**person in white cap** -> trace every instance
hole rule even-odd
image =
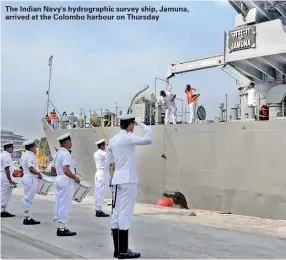
[[[128,231],[131,225],[136,200],[137,190],[137,185],[138,181],[137,176],[135,154],[135,145],[148,145],[152,143],[152,131],[151,127],[146,125],[143,123],[135,121],[135,116],[131,114],[120,116],[120,123],[121,131],[113,137],[111,139],[106,153],[105,170],[105,178],[109,179],[109,166],[111,163],[115,163],[115,169],[111,184],[115,188],[114,197],[112,205],[111,225],[114,247],[114,257],[118,257],[119,259],[130,258],[136,258],[140,257],[140,253],[132,252],[128,247]],[[144,131],[144,136],[136,136],[133,132],[135,124],[139,125]]]
[[[6,211],[6,208],[10,200],[11,200],[12,190],[13,187],[16,187],[16,183],[12,180],[11,175],[14,171],[13,163],[11,155],[13,152],[13,142],[8,142],[4,144],[4,150],[1,155],[1,217],[14,217],[15,215],[10,213]]]
[[[58,150],[55,162],[55,166],[57,175],[55,182],[55,192],[56,198],[55,211],[55,215],[58,219],[57,232],[57,236],[72,236],[76,235],[76,232],[72,232],[66,228],[68,217],[69,212],[72,206],[72,202],[74,193],[74,182],[80,183],[80,179],[75,176],[74,166],[74,162],[71,155],[69,151],[72,147],[72,143],[71,138],[69,133],[67,133],[57,138],[60,143],[61,148]]]
[[[95,143],[98,147],[98,149],[94,154],[94,160],[96,165],[95,182],[95,191],[94,195],[95,199],[95,203],[96,217],[109,217],[110,215],[105,213],[102,211],[102,207],[104,204],[104,200],[106,188],[107,184],[108,186],[107,180],[104,176],[104,170],[106,153],[105,148],[105,139],[101,139]]]
[[[22,165],[24,175],[22,180],[24,187],[24,195],[23,202],[24,216],[23,225],[33,225],[40,224],[40,222],[35,220],[31,217],[31,213],[32,203],[37,191],[39,178],[43,178],[36,158],[36,151],[37,147],[35,141],[36,140],[28,140],[23,143],[25,147],[26,152],[22,155],[21,160],[21,167]]]

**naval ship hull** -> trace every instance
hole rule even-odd
[[[227,123],[202,123],[198,124],[156,125],[152,126],[153,136],[153,144],[146,146],[137,146],[136,151],[138,178],[139,178],[137,202],[154,204],[164,191],[180,191],[186,198],[189,208],[212,210],[235,214],[277,219],[286,219],[286,172],[285,168],[286,140],[286,119],[276,119],[269,121],[242,121]],[[44,128],[52,154],[60,147],[56,138],[67,131],[71,134],[73,145],[73,156],[77,163],[77,171],[87,179],[93,186],[89,195],[93,195],[94,185],[94,175],[96,170],[93,155],[97,148],[94,141],[103,138],[109,139],[119,131],[118,127],[72,129],[66,130],[54,130],[43,120]],[[144,134],[140,128],[136,126],[135,133],[139,135]]]

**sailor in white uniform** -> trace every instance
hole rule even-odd
[[[68,133],[61,136],[57,139],[60,143],[61,148],[58,150],[57,155],[55,162],[55,166],[57,174],[55,182],[56,207],[57,213],[56,211],[55,215],[58,219],[57,236],[72,236],[76,235],[76,232],[72,232],[66,228],[66,226],[68,219],[69,210],[71,209],[74,192],[74,182],[80,183],[80,179],[75,176],[74,167],[74,163],[70,152],[69,151],[72,146],[71,138],[69,133]]]
[[[170,117],[171,117],[173,124],[176,124],[176,111],[177,113],[176,103],[175,101],[176,95],[175,95],[169,91],[166,92],[162,90],[161,89],[160,94],[161,97],[159,102],[164,105],[165,109],[165,125],[168,124]]]
[[[113,137],[111,139],[106,153],[105,170],[105,178],[109,180],[109,167],[110,163],[115,163],[115,171],[111,183],[115,189],[113,203],[112,207],[111,224],[114,246],[114,257],[118,257],[119,259],[130,258],[136,258],[140,257],[140,253],[135,253],[128,249],[128,231],[131,225],[136,200],[137,190],[137,185],[138,181],[137,176],[135,156],[135,145],[148,145],[152,143],[152,131],[150,127],[140,122],[135,122],[135,115],[128,114],[120,117],[120,123],[121,131]],[[144,137],[136,136],[133,132],[135,124],[139,125],[144,131]]]
[[[104,200],[107,184],[108,186],[107,178],[104,178],[104,170],[106,153],[105,148],[105,139],[101,139],[95,143],[98,147],[98,149],[94,154],[94,160],[96,165],[95,182],[95,191],[94,195],[95,199],[95,203],[96,217],[109,217],[110,215],[105,213],[102,211],[102,207],[104,204]]]
[[[37,191],[39,178],[43,178],[42,177],[36,157],[36,151],[37,147],[35,141],[36,140],[28,140],[23,143],[25,147],[26,152],[22,155],[21,160],[21,165],[23,169],[24,176],[23,177],[22,182],[24,186],[24,197],[23,202],[24,216],[23,225],[31,225],[40,224],[40,221],[35,221],[31,216],[32,203]]]
[[[1,217],[13,217],[16,215],[10,213],[6,211],[6,207],[7,207],[12,195],[12,187],[16,187],[16,183],[12,180],[11,175],[14,171],[13,163],[11,155],[13,152],[13,142],[8,142],[4,144],[4,150],[1,155]]]

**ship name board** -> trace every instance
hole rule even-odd
[[[228,46],[229,52],[235,52],[233,51],[243,50],[256,47],[256,30],[255,26],[247,26],[249,27],[244,27],[243,29],[228,31]]]

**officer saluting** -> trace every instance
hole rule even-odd
[[[14,186],[15,188],[16,184],[12,179],[10,174],[14,172],[14,170],[13,163],[11,155],[13,152],[13,142],[8,142],[4,144],[4,150],[1,155],[1,217],[14,217],[15,215],[10,213],[6,211],[6,208],[8,204],[11,199],[12,191],[12,187]]]
[[[56,169],[57,176],[55,182],[55,194],[56,198],[55,211],[55,215],[58,219],[58,223],[57,236],[72,236],[76,235],[76,232],[72,232],[66,228],[66,224],[68,220],[68,213],[72,206],[72,202],[74,193],[74,182],[80,182],[79,178],[75,176],[75,171],[74,162],[71,155],[69,151],[72,146],[71,138],[69,133],[67,133],[56,139],[60,142],[61,147],[57,152],[54,165]]]
[[[30,212],[32,207],[32,202],[36,194],[38,186],[38,182],[39,178],[42,178],[42,174],[40,172],[39,166],[36,157],[36,151],[37,147],[35,141],[36,140],[28,140],[23,143],[25,147],[26,152],[22,155],[21,160],[21,165],[23,169],[24,176],[23,177],[22,182],[24,186],[24,197],[23,202],[24,214],[24,218],[23,225],[33,225],[40,224],[40,222],[33,219]]]
[[[128,249],[128,231],[131,225],[131,223],[135,205],[137,192],[137,185],[138,181],[137,176],[134,145],[147,145],[152,143],[152,132],[151,127],[147,126],[143,123],[139,122],[135,122],[135,116],[131,114],[128,114],[120,117],[120,123],[121,131],[112,138],[109,143],[106,154],[105,169],[105,178],[109,178],[109,163],[115,163],[115,170],[111,185],[112,184],[115,190],[113,203],[112,207],[111,224],[114,246],[114,257],[118,257],[119,259],[132,258],[136,258],[140,257],[140,253],[135,253]],[[132,132],[136,123],[138,125],[144,129],[144,137],[137,136]]]

